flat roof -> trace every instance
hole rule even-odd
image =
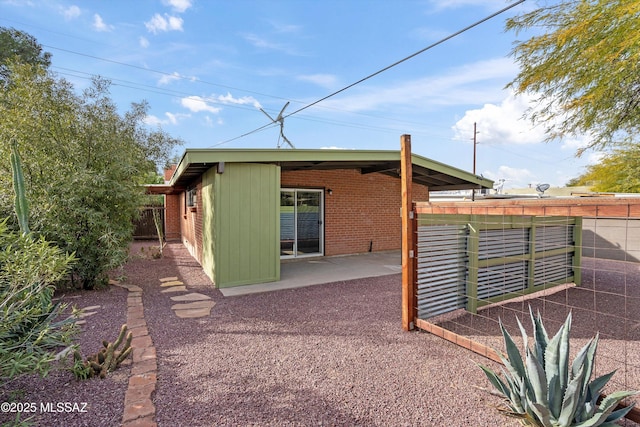
[[[349,150],[327,149],[186,149],[169,183],[174,188],[185,188],[207,170],[219,163],[254,163],[275,164],[281,167],[281,171],[358,169],[362,174],[378,172],[395,177],[400,177],[400,150]],[[493,181],[471,173],[412,153],[413,182],[428,186],[431,191],[492,188]]]

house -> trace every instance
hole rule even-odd
[[[180,238],[218,288],[275,281],[280,279],[280,263],[282,259],[340,255],[401,249],[401,207],[400,151],[343,150],[221,149],[187,149],[177,165],[165,186],[155,186],[150,192],[166,194],[166,238]],[[417,155],[412,155],[414,199],[428,201],[429,191],[492,188],[493,182],[464,171]]]

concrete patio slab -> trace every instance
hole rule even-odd
[[[281,281],[225,288],[219,289],[225,297],[241,295],[302,287],[319,284],[396,274],[401,273],[401,256],[400,251],[385,251],[354,255],[326,257],[302,258],[281,261]]]

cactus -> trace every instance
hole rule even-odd
[[[131,343],[133,338],[131,332],[127,333],[127,326],[126,324],[121,327],[120,332],[115,342],[111,343],[105,340],[102,342],[103,347],[99,352],[87,357],[86,361],[82,362],[82,358],[79,352],[74,352],[74,373],[77,379],[83,379],[97,376],[101,378],[105,378],[108,372],[111,372],[118,368],[123,361],[132,353]],[[118,349],[124,340],[124,344],[121,351]]]
[[[597,378],[589,383],[595,363],[595,354],[598,342],[598,335],[591,339],[576,356],[572,364],[569,364],[569,334],[571,326],[571,313],[553,338],[549,339],[539,314],[535,318],[530,306],[530,315],[533,326],[534,343],[533,350],[528,347],[526,333],[518,318],[518,324],[522,334],[526,355],[524,362],[516,345],[504,326],[500,323],[507,354],[498,353],[506,369],[503,373],[506,381],[489,368],[480,365],[491,383],[504,398],[506,407],[500,409],[505,414],[519,419],[522,425],[535,426],[591,426],[612,425],[630,411],[633,404],[622,409],[614,410],[622,400],[638,393],[631,391],[620,391],[611,393],[599,402],[602,390],[615,371]]]
[[[26,197],[24,178],[22,170],[20,155],[19,156],[16,140],[11,140],[11,150],[10,159],[13,175],[12,175],[15,194],[15,209],[20,228],[23,234],[29,234],[29,228],[28,224],[29,210],[28,201]]]

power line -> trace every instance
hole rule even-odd
[[[58,47],[51,45],[43,44],[42,46],[59,51],[115,64],[158,74],[176,79],[200,83],[234,90],[261,96],[303,104],[303,102],[282,97],[207,81],[192,77],[184,76],[177,73],[171,73],[140,66]],[[113,82],[122,82],[126,84],[114,83],[114,86],[136,89],[142,91],[175,97],[179,94],[185,96],[195,96],[190,93],[164,89],[158,89],[153,86],[100,75]],[[386,70],[446,40],[444,39],[439,42],[416,53],[388,67],[313,103],[305,106],[283,117],[288,117],[312,106],[365,80]],[[349,111],[334,107],[323,106],[324,109],[353,114],[366,117],[383,118],[399,123],[415,124],[424,125],[421,123],[394,118],[390,119],[385,116]],[[353,123],[315,119],[315,121],[336,124],[342,126],[370,129],[379,129],[391,132],[391,129],[374,127]],[[52,33],[85,41],[89,40],[67,34],[46,29],[30,24],[28,24],[1,18],[3,20],[42,29]],[[239,109],[252,110],[252,108],[224,103],[210,97],[202,97],[203,100]],[[65,70],[72,73],[79,73],[94,76],[95,74],[63,67],[51,66],[55,69]],[[73,76],[79,78],[87,79],[86,77],[78,76],[68,73],[61,72],[60,74]],[[229,142],[243,137],[240,136],[224,142]],[[492,17],[488,17],[476,24],[484,21]],[[242,136],[249,135],[254,132],[249,132]],[[262,126],[255,131],[263,130]],[[453,38],[457,33],[448,37]],[[310,117],[305,120],[314,120]]]
[[[283,100],[286,100],[286,98],[240,88],[206,81],[193,77],[184,76],[179,74],[162,71],[114,60],[71,50],[57,47],[51,45],[43,44],[41,45],[44,47],[76,55],[98,60],[115,64],[161,75],[182,80],[194,81],[203,84],[219,87],[266,97]]]
[[[520,0],[515,3],[504,8],[446,37],[410,55],[367,76],[349,85],[322,98],[299,109],[285,116],[285,118],[294,115],[323,101],[349,89],[384,72],[425,52],[461,34],[497,16],[524,2],[525,0]]]
[[[112,86],[137,90],[167,96],[178,99],[185,97],[194,96],[190,93],[168,89],[159,89],[154,86],[106,76],[100,76],[105,78],[111,82]],[[367,124],[362,124],[351,122],[335,120],[320,119],[312,116],[299,116],[298,119],[338,126],[369,130],[376,130],[389,133],[397,133],[397,129],[386,127],[374,126]],[[59,66],[52,66],[52,70],[59,70],[57,74],[86,80],[90,80],[95,76],[94,74]],[[224,103],[215,98],[204,96],[201,100],[228,107],[250,111],[254,111],[254,107]],[[389,119],[401,123],[424,124],[408,121]],[[380,116],[368,115],[379,118],[384,116]],[[336,109],[339,112],[344,110]],[[424,134],[420,132],[417,134]],[[269,128],[268,125],[265,129]]]
[[[453,33],[426,47],[400,60],[377,71],[324,97],[302,107],[284,116],[283,118],[288,118],[298,113],[324,101],[353,87],[370,79],[433,48],[499,15],[509,10],[522,3],[527,0],[519,0],[514,3],[458,31]],[[216,146],[224,144],[252,134],[257,131],[262,130],[265,126],[249,132],[242,135],[222,142],[215,145]]]

